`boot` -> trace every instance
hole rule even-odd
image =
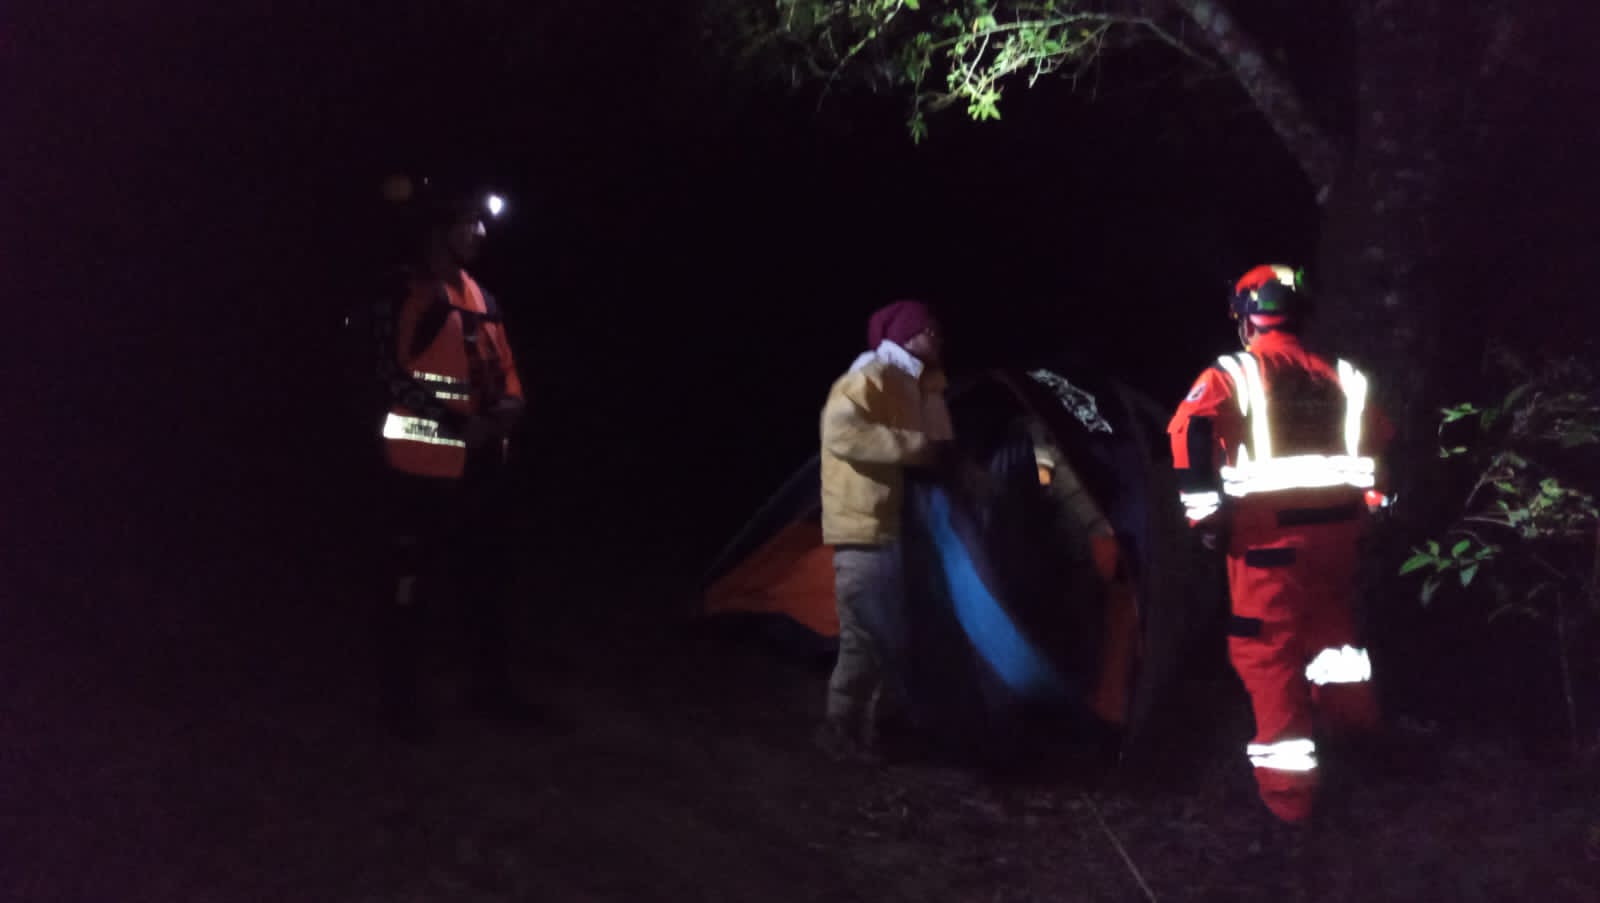
[[[836,716],[826,717],[814,734],[813,741],[817,748],[835,762],[853,762],[871,764],[878,761],[876,746],[876,731],[859,723],[859,719]]]
[[[836,717],[826,717],[813,734],[813,744],[827,756],[835,762],[847,761],[856,757],[859,753],[859,745],[856,740],[855,733],[847,719]]]

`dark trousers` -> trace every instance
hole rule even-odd
[[[388,715],[405,718],[422,714],[423,665],[432,639],[446,623],[438,616],[445,607],[452,612],[458,649],[469,668],[474,694],[505,694],[511,692],[507,606],[509,557],[506,482],[498,448],[470,456],[465,474],[459,481],[394,473],[388,475],[383,509],[390,548],[387,590],[379,601],[377,632],[382,701]]]

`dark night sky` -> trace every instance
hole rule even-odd
[[[366,274],[363,242],[377,182],[393,164],[465,169],[508,188],[517,214],[477,270],[505,304],[537,412],[527,427],[524,488],[529,532],[548,551],[635,546],[689,574],[815,443],[815,415],[828,383],[859,348],[866,312],[894,296],[921,295],[946,307],[960,364],[1004,360],[1013,349],[1079,349],[1166,402],[1229,340],[1221,284],[1261,258],[1305,259],[1315,244],[1315,210],[1294,165],[1239,99],[1214,116],[1181,115],[1186,96],[1171,78],[1139,92],[1171,59],[1134,59],[1107,73],[1096,101],[1059,87],[1009,97],[1001,124],[969,125],[958,113],[935,120],[933,142],[914,149],[902,129],[899,104],[843,95],[815,114],[815,95],[732,87],[693,55],[693,28],[659,3],[637,29],[549,4],[550,31],[516,74],[442,27],[427,52],[405,42],[402,23],[267,4],[218,4],[199,12],[148,3],[82,6],[15,42],[42,90],[23,92],[22,255],[38,278],[25,314],[49,326],[20,359],[50,375],[48,391],[12,400],[41,441],[13,450],[33,478],[15,487],[30,515],[18,541],[87,564],[174,548],[251,567],[317,548],[329,558],[354,519],[354,448],[340,382],[339,321]]]

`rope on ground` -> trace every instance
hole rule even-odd
[[[1082,792],[1080,796],[1095,817],[1101,828],[1126,865],[1147,898],[1153,903],[1158,903],[1156,896],[1139,869],[1123,845],[1111,829],[1097,806],[1087,792]]]

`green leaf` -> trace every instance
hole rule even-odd
[[[1427,566],[1435,561],[1435,556],[1422,552],[1417,552],[1402,565],[1398,575],[1407,575]]]
[[[1440,544],[1436,541],[1430,540],[1426,543],[1429,553],[1433,556],[1437,557],[1440,552]]]
[[[908,122],[908,126],[913,144],[918,145],[927,138],[928,132],[928,126],[924,115],[919,111],[912,116]]]
[[[1457,558],[1461,557],[1466,550],[1471,546],[1471,539],[1463,539],[1453,546],[1451,552],[1451,556]]]
[[[1421,591],[1420,598],[1421,604],[1425,606],[1429,605],[1435,593],[1439,587],[1440,582],[1437,576],[1431,576],[1425,581]]]
[[[984,31],[996,28],[998,23],[994,15],[986,14],[977,18],[973,24],[974,31]]]
[[[1466,587],[1470,585],[1479,569],[1480,564],[1474,563],[1468,565],[1461,570],[1460,575],[1460,579],[1462,587]]]
[[[1000,116],[998,105],[1000,94],[999,90],[989,89],[972,98],[968,108],[969,115],[976,120],[998,120]]]
[[[903,0],[906,7],[914,11],[920,10],[920,0]]]

